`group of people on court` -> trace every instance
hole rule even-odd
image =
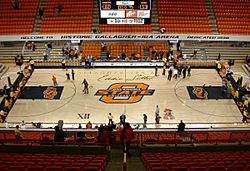
[[[82,80],[83,89],[84,90],[82,90],[84,94],[89,94],[89,86],[88,81],[84,78],[83,82]],[[52,82],[54,87],[57,87],[58,86],[58,82],[56,76],[54,75],[52,75]],[[65,73],[67,80],[70,80],[70,74],[68,70],[69,69],[65,69]],[[75,73],[73,68],[71,71],[71,76],[72,80],[75,80]]]
[[[191,67],[190,65],[186,66],[177,66],[177,65],[175,62],[174,64],[169,66],[167,79],[168,79],[170,82],[172,78],[175,78],[176,79],[182,75],[184,79],[185,78],[187,77],[185,76],[191,76]],[[166,71],[168,66],[166,63],[163,65],[163,69],[162,74],[164,76],[166,75]],[[158,76],[158,67],[156,64],[155,69],[155,76]]]

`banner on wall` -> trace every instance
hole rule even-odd
[[[236,41],[249,42],[250,40],[250,36],[245,36],[223,35],[208,35],[176,34],[58,34],[54,35],[18,35],[4,36],[0,36],[0,42],[19,41],[39,41],[68,40],[72,40],[94,41],[117,40],[130,40],[148,41],[167,40],[180,40],[201,41]]]

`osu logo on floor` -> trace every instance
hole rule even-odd
[[[126,103],[136,103],[140,101],[143,97],[144,96],[152,96],[155,90],[153,89],[148,89],[149,85],[142,83],[116,83],[111,85],[110,85],[108,89],[107,90],[101,89],[103,90],[98,90],[95,94],[95,96],[101,96],[101,98],[99,100],[105,103],[119,103],[117,104]]]

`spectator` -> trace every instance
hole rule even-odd
[[[36,46],[34,42],[32,42],[32,51],[35,52],[36,48]]]
[[[86,125],[87,130],[88,129],[92,129],[92,123],[89,121]]]
[[[59,17],[59,9],[57,8],[55,8],[55,17]]]
[[[219,52],[217,59],[217,61],[220,61],[221,59],[221,54]]]
[[[248,123],[248,118],[247,120],[248,113],[247,109],[244,109],[243,113],[242,117],[243,115],[242,122],[243,123]]]
[[[130,150],[130,145],[132,141],[134,138],[134,134],[133,130],[130,125],[129,123],[125,123],[120,136],[120,139],[122,143],[123,152],[126,153],[127,157],[131,157]]]
[[[125,52],[122,52],[121,57],[122,60],[125,60],[126,59],[126,55]]]
[[[44,61],[47,61],[48,60],[48,56],[47,51],[44,51],[43,55],[44,57]]]
[[[31,57],[29,60],[30,65],[32,72],[34,70],[34,66],[35,62]]]
[[[124,124],[123,125],[125,124],[126,116],[123,112],[122,115],[120,117],[120,124]]]
[[[162,33],[162,34],[166,32],[166,28],[160,28],[160,33]]]
[[[61,63],[62,65],[62,69],[65,69],[66,60],[64,59],[63,58]]]
[[[22,120],[21,124],[21,128],[24,129],[26,128],[26,124],[24,120]]]
[[[105,51],[106,49],[106,43],[104,42],[101,43],[102,49],[102,51]]]
[[[180,120],[180,124],[179,122],[177,133],[179,134],[183,134],[183,133],[185,129],[185,125],[182,120]]]
[[[246,59],[246,63],[250,63],[250,57],[247,55],[245,59]]]
[[[22,64],[23,66],[23,61],[24,59],[22,55],[18,55],[15,57],[15,61],[16,65],[20,67],[20,71],[21,69]]]
[[[44,12],[44,10],[41,6],[39,9],[39,15],[40,19],[42,19]]]
[[[19,125],[16,125],[15,134],[16,140],[21,140],[22,138],[22,136]]]
[[[41,122],[36,123],[32,122],[31,122],[34,127],[37,128],[42,128],[42,126]]]
[[[52,44],[51,43],[47,43],[46,47],[47,45],[47,51],[46,49],[47,53],[47,54],[49,57],[52,50]]]
[[[19,0],[12,0],[11,4],[12,2],[12,6],[14,10],[18,10],[20,7],[20,5]]]
[[[84,132],[78,132],[77,135],[77,142],[81,142],[82,143],[86,142],[86,137]]]
[[[59,126],[55,126],[54,130],[55,129],[54,141],[57,142],[64,142],[66,137],[66,133],[62,130],[59,129]]]
[[[63,6],[61,2],[59,2],[56,8],[57,8],[59,12],[61,12],[63,8]]]

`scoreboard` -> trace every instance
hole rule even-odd
[[[100,16],[100,24],[151,24],[151,0],[103,0],[99,0]]]

